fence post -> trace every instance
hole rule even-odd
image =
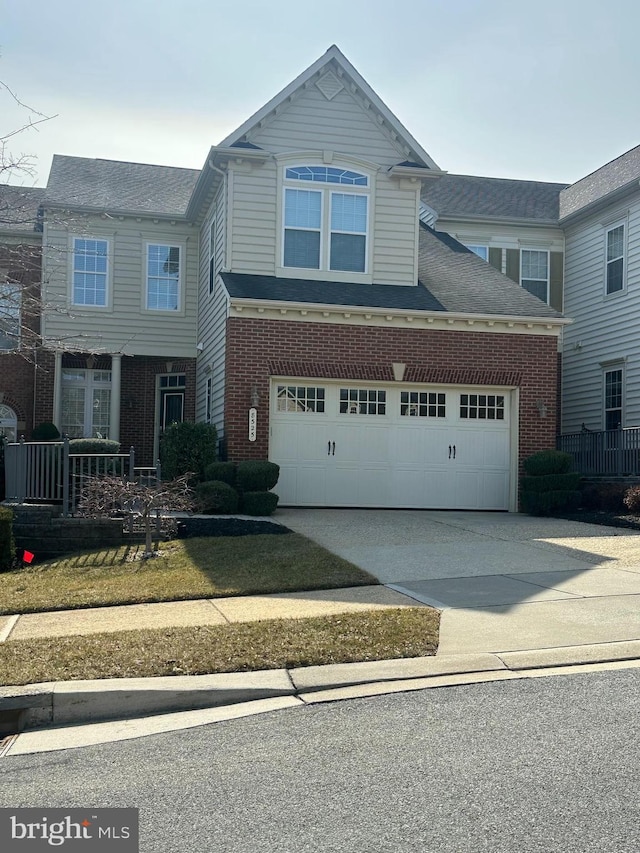
[[[134,482],[135,478],[135,451],[133,446],[130,446],[129,455],[129,467],[128,478],[129,482]]]
[[[161,481],[161,463],[159,458],[156,462],[155,470],[156,478],[156,483],[159,485]]]
[[[622,424],[619,422],[617,429],[616,454],[616,473],[619,477],[623,472],[623,442],[624,434],[622,430]]]
[[[67,433],[63,437],[63,445],[62,449],[63,461],[63,471],[62,476],[63,480],[62,484],[63,494],[63,517],[67,518],[69,515],[69,439]]]
[[[25,442],[24,436],[21,436],[19,443],[18,460],[16,468],[17,472],[17,493],[18,503],[23,504],[25,500],[27,487],[27,457],[28,449]]]

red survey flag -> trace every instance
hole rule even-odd
[[[23,561],[27,563],[31,563],[33,560],[35,555],[32,552],[25,550],[23,552]]]

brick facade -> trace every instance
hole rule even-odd
[[[486,333],[451,330],[420,330],[239,318],[231,317],[227,322],[225,417],[225,436],[229,459],[268,458],[269,384],[271,375],[295,375],[304,377],[393,382],[392,361],[406,364],[405,381],[437,383],[514,385],[520,389],[519,452],[521,460],[532,453],[555,446],[557,399],[557,339],[552,336]],[[248,409],[254,387],[259,394],[257,441],[249,443],[247,432]],[[546,407],[546,417],[540,417],[539,403]]]
[[[19,284],[22,291],[22,302],[20,354],[4,351],[0,353],[0,401],[11,408],[16,413],[18,436],[24,435],[29,440],[34,424],[34,385],[35,363],[38,357],[39,329],[39,304],[41,273],[41,250],[39,246],[24,244],[0,246],[0,280]]]
[[[132,445],[136,452],[136,464],[144,466],[155,464],[154,448],[156,417],[156,398],[157,376],[169,373],[185,375],[185,397],[184,420],[195,421],[195,359],[170,360],[165,358],[137,356],[129,357],[123,355],[121,365],[121,390],[120,435],[121,448],[126,451]],[[36,377],[37,388],[36,422],[51,421],[53,409],[54,362],[53,352],[41,352]],[[79,354],[64,355],[63,366],[86,367],[87,356]],[[110,356],[96,356],[94,368],[110,370]]]

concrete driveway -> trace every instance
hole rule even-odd
[[[385,585],[418,601],[443,610],[439,654],[512,651],[640,640],[640,532],[552,519],[544,519],[515,514],[481,512],[315,509],[284,508],[278,511],[277,520],[373,574]]]

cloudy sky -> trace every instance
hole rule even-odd
[[[640,142],[640,48],[640,2],[629,0],[407,0],[401,3],[378,0],[239,0],[112,0],[101,4],[87,0],[0,0],[0,80],[14,90],[23,102],[55,118],[10,139],[13,152],[35,156],[36,171],[33,179],[13,175],[11,182],[44,185],[53,153],[201,168],[210,144],[216,144],[335,43],[436,161],[448,172],[572,182]],[[0,137],[20,127],[29,116],[0,91]]]

